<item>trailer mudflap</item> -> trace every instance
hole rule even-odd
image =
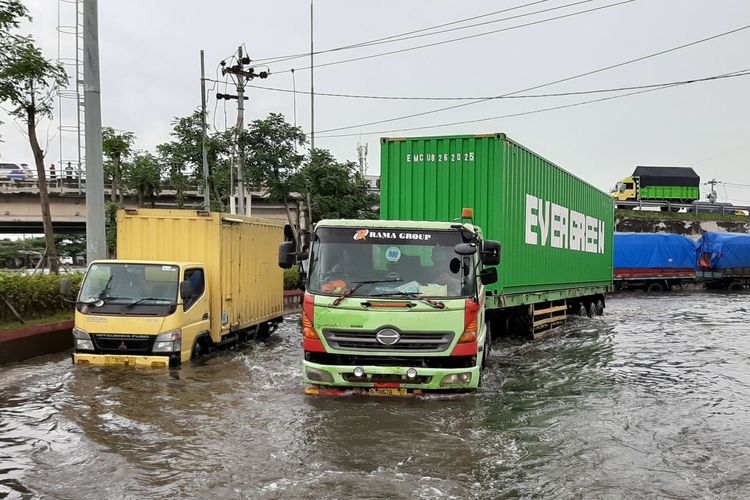
[[[99,354],[73,353],[72,358],[73,364],[79,365],[116,366],[149,367],[147,368],[167,368],[169,365],[169,357],[163,356],[117,355]]]

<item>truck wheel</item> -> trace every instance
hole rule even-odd
[[[491,345],[489,329],[485,337],[484,350],[481,369],[484,370],[489,364],[489,356],[491,352]]]
[[[255,338],[256,341],[264,341],[269,338],[271,333],[270,328],[268,322],[264,322],[256,327]]]
[[[742,291],[744,287],[741,283],[734,281],[735,282],[730,282],[727,287],[727,290],[732,292],[737,291]]]
[[[191,355],[191,359],[196,359],[204,355],[209,353],[208,343],[205,337],[199,337],[195,342]]]
[[[595,305],[596,309],[596,315],[598,316],[602,316],[604,313],[604,303],[600,300],[598,300]]]
[[[588,305],[587,315],[590,319],[596,315],[596,305],[592,302]]]
[[[578,315],[578,316],[582,317],[587,316],[587,310],[585,304],[581,303],[579,308]]]
[[[646,288],[647,293],[648,292],[661,292],[665,289],[664,288],[662,284],[657,282],[653,282],[655,283],[650,283]]]

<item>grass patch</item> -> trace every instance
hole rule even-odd
[[[21,323],[17,321],[4,321],[0,322],[0,332],[23,328],[31,326],[47,324],[70,320],[74,318],[74,311],[67,311],[65,312],[60,312],[50,316],[42,318],[29,320]]]
[[[617,218],[644,220],[660,220],[691,221],[695,222],[702,221],[716,221],[739,222],[750,222],[750,217],[741,215],[727,214],[697,213],[679,213],[655,211],[645,211],[617,209],[615,214]]]

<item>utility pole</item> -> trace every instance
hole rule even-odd
[[[357,148],[359,164],[360,169],[360,173],[362,176],[366,175],[367,167],[367,162],[368,144],[363,145],[360,143],[358,143]]]
[[[244,94],[244,89],[246,80],[251,80],[257,77],[264,79],[268,77],[271,71],[262,71],[257,74],[252,66],[245,71],[245,66],[250,64],[251,60],[243,52],[242,45],[238,49],[238,64],[227,68],[224,60],[220,63],[222,67],[222,74],[232,74],[237,77],[236,86],[237,95],[222,94],[217,93],[217,99],[237,99],[238,103],[237,129],[238,169],[238,188],[239,192],[238,209],[240,215],[246,215],[245,206],[245,191],[243,179],[243,168],[244,160],[240,146],[241,135],[244,129],[244,101],[249,99]]]
[[[210,202],[209,181],[208,180],[209,175],[207,143],[207,126],[205,80],[204,50],[200,50],[201,74],[201,111],[202,139],[202,162],[204,181],[204,206],[205,210],[210,211],[211,207]]]
[[[314,27],[313,18],[313,0],[311,0],[310,5],[310,71],[311,109],[311,130],[310,134],[311,140],[311,150],[315,148],[315,133],[314,110],[314,42],[313,31]]]
[[[101,122],[100,83],[98,37],[98,0],[84,0],[83,20],[84,26],[84,89],[85,117],[85,155],[86,177],[86,220],[87,262],[106,258],[105,213],[103,175],[103,156]]]
[[[707,195],[707,199],[708,199],[710,203],[715,204],[717,200],[717,194],[715,188],[715,187],[720,181],[715,180],[717,179],[713,179],[703,184],[706,185],[710,185],[711,187],[711,192]]]

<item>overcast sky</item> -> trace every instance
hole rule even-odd
[[[355,159],[357,141],[369,144],[370,174],[379,172],[378,136],[431,135],[502,132],[604,190],[640,165],[693,165],[704,181],[714,177],[725,182],[750,185],[750,76],[693,84],[560,110],[468,124],[406,132],[371,133],[519,113],[598,98],[604,95],[496,100],[412,118],[331,133],[362,133],[361,137],[316,138],[316,146],[328,148],[340,159]],[[746,0],[636,0],[618,6],[457,42],[315,69],[315,89],[319,92],[393,96],[488,96],[509,93],[654,53],[750,24],[750,3]],[[255,60],[309,51],[309,2],[305,0],[258,1],[130,0],[99,2],[99,20],[103,124],[135,132],[139,149],[149,149],[169,139],[171,119],[188,114],[200,104],[199,49],[205,49],[207,76],[215,78],[218,63],[244,43]],[[409,0],[394,1],[315,0],[315,49],[324,50],[446,23],[528,3],[534,0],[462,1]],[[750,29],[633,64],[528,92],[532,94],[589,90],[670,82],[713,76],[750,68]],[[361,124],[436,109],[463,102],[369,100],[319,96],[315,102],[315,131]],[[592,0],[565,8],[426,37],[316,56],[316,65],[510,27],[616,3],[622,0]],[[33,23],[26,26],[49,57],[57,57],[58,0],[29,0]],[[294,95],[249,88],[247,121],[278,111],[294,121]],[[271,77],[253,84],[292,89],[291,68],[296,67],[296,89],[310,90],[309,58],[271,64]],[[0,158],[4,161],[32,163],[29,145],[2,112]],[[570,4],[576,0],[548,0],[520,9],[447,26],[442,29],[486,22]],[[209,95],[210,123],[220,129],[236,120],[235,102],[216,106],[215,92]],[[307,132],[311,129],[309,95],[296,95],[296,122]],[[725,185],[726,193],[732,202],[750,204],[749,188]],[[47,164],[59,160],[56,122],[51,125]]]

